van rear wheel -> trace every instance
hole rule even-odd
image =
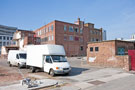
[[[34,67],[30,67],[31,72],[34,73],[36,69]]]
[[[55,75],[54,70],[52,68],[49,73],[53,78]]]

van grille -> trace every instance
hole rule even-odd
[[[63,70],[69,70],[69,68],[63,68]]]

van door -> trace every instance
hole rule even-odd
[[[49,74],[49,71],[52,67],[53,69],[53,63],[51,57],[52,56],[45,56],[44,65],[44,72],[48,72]]]

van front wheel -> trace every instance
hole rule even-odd
[[[21,69],[21,65],[19,64],[18,63],[18,68]]]
[[[9,61],[9,67],[12,67],[12,65]]]
[[[49,73],[52,77],[55,76],[54,70],[52,68]]]

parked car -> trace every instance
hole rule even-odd
[[[18,66],[18,68],[21,68],[26,66],[26,59],[27,55],[25,51],[15,50],[10,50],[8,54],[8,63],[10,67],[13,66]]]
[[[54,76],[56,74],[68,74],[70,72],[71,68],[65,57],[66,54],[65,53],[64,47],[60,45],[53,45],[47,44],[45,45],[28,45],[27,48],[27,59],[26,63],[28,67],[29,66],[32,72],[34,72],[39,69],[41,69],[45,72],[46,72],[52,76]]]

